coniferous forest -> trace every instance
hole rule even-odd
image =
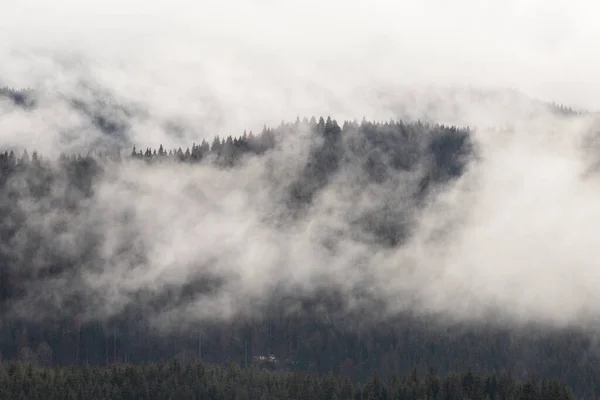
[[[462,399],[466,398],[479,399],[575,399],[573,393],[563,385],[555,381],[544,379],[539,381],[532,378],[521,383],[508,374],[492,375],[479,375],[469,372],[442,377],[430,372],[420,377],[414,370],[406,377],[394,377],[388,382],[383,382],[376,376],[368,378],[363,385],[358,386],[346,377],[327,376],[318,377],[296,372],[272,372],[257,368],[241,368],[235,364],[221,367],[204,365],[195,361],[183,364],[179,360],[157,364],[134,365],[126,364],[105,368],[86,365],[78,368],[61,368],[47,369],[35,366],[9,363],[0,366],[0,387],[9,399],[52,399],[105,398],[142,399],[326,399]]]
[[[331,188],[358,198],[372,192],[378,200],[362,207],[358,201],[345,208],[344,227],[319,233],[323,252],[343,259],[349,241],[380,252],[402,247],[411,236],[420,212],[479,158],[469,128],[412,121],[337,121],[331,117],[306,117],[254,132],[202,140],[187,147],[147,146],[140,142],[129,147],[50,156],[33,149],[5,149],[0,155],[0,398],[62,398],[359,399],[507,399],[592,398],[600,394],[600,355],[590,334],[573,328],[550,328],[540,325],[517,326],[469,322],[450,322],[436,316],[404,311],[384,316],[385,301],[368,291],[359,294],[363,280],[350,289],[337,285],[317,285],[309,290],[287,285],[270,269],[251,290],[236,292],[238,277],[226,266],[242,260],[261,266],[263,254],[257,260],[230,254],[237,249],[225,243],[205,260],[184,250],[209,239],[191,232],[156,231],[162,224],[153,224],[183,193],[152,200],[157,188],[185,191],[185,203],[164,217],[176,227],[184,226],[176,217],[209,225],[209,218],[183,206],[206,200],[214,181],[252,194],[241,206],[224,196],[225,210],[231,213],[249,204],[261,211],[251,215],[274,232],[287,232],[322,211],[333,212],[322,204]],[[20,107],[34,107],[26,92],[2,91]],[[226,319],[217,300],[236,291],[234,310]],[[183,244],[168,255],[153,248],[164,241],[178,240]],[[102,118],[98,127],[109,135],[122,128]],[[349,293],[362,300],[358,306],[348,306]],[[157,274],[149,284],[136,283],[149,274]],[[192,183],[176,185],[183,175]],[[154,281],[168,282],[152,288]],[[108,278],[118,273],[117,283]]]

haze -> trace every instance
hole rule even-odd
[[[316,85],[327,91],[393,83],[449,85],[489,85],[521,89],[532,95],[585,108],[598,108],[600,104],[595,95],[600,87],[597,73],[600,63],[593,50],[600,37],[600,31],[594,19],[599,7],[592,1],[505,1],[501,2],[465,0],[449,3],[437,0],[407,1],[231,1],[76,1],[58,0],[50,3],[39,0],[24,0],[3,5],[2,42],[3,83],[13,86],[33,86],[50,73],[43,62],[23,59],[15,52],[39,51],[45,56],[78,54],[94,63],[93,70],[101,70],[103,76],[112,73],[128,81],[128,86],[164,89],[184,97],[216,80],[219,99],[251,113],[264,104],[272,105],[284,101],[277,113],[290,114],[286,106],[311,110],[338,111],[333,100],[342,101],[343,94],[320,93],[307,96],[307,84]],[[210,76],[200,72],[204,69],[211,71]]]
[[[0,85],[35,88],[47,94],[89,95],[82,82],[105,91],[118,101],[130,102],[143,109],[149,118],[133,118],[128,140],[140,146],[185,146],[216,135],[240,135],[244,129],[257,129],[301,116],[330,115],[337,119],[425,118],[481,126],[513,125],[502,137],[480,129],[476,132],[483,156],[464,177],[434,199],[422,215],[415,236],[403,247],[385,251],[347,239],[334,255],[324,253],[321,243],[327,230],[349,231],[347,213],[359,213],[384,198],[401,208],[405,193],[393,185],[372,193],[365,188],[359,203],[344,197],[355,190],[353,170],[344,170],[331,181],[306,218],[293,232],[281,231],[261,222],[265,209],[280,209],[276,199],[246,182],[259,181],[269,166],[264,162],[249,163],[236,177],[205,166],[194,171],[172,166],[155,172],[129,165],[101,184],[88,214],[71,221],[73,231],[93,220],[111,236],[105,245],[107,266],[98,276],[78,277],[99,293],[112,293],[100,316],[120,310],[141,288],[181,285],[191,273],[187,260],[209,260],[227,250],[228,256],[211,268],[228,268],[238,277],[221,296],[175,310],[178,315],[230,315],[245,307],[232,299],[242,293],[257,297],[273,282],[290,282],[313,290],[319,283],[348,290],[372,278],[369,290],[390,301],[391,312],[410,307],[462,319],[479,318],[497,307],[516,321],[540,320],[556,324],[577,323],[600,316],[597,266],[600,232],[593,225],[600,215],[599,187],[594,174],[581,178],[597,158],[581,145],[594,127],[591,117],[569,119],[544,113],[530,120],[525,114],[539,105],[528,97],[499,89],[515,89],[529,96],[591,110],[600,109],[600,60],[594,49],[600,38],[597,5],[590,1],[386,1],[132,1],[20,1],[2,6]],[[6,106],[0,119],[2,145],[35,148],[45,153],[85,148],[97,132],[83,131],[74,144],[61,141],[63,131],[88,126],[60,101],[47,103],[28,115]],[[124,272],[114,259],[115,243],[132,236],[142,238],[155,262]],[[306,143],[299,137],[271,157],[287,161],[281,180],[304,158]],[[484,106],[471,98],[444,94],[448,88],[483,88],[499,95]],[[189,127],[181,137],[172,136],[161,124],[172,118]],[[441,92],[442,107],[427,116],[423,104]],[[136,222],[129,227],[120,220],[120,212],[135,208]],[[201,204],[188,194],[198,188],[215,203]],[[34,207],[30,218],[39,224],[50,216]],[[365,276],[356,265],[359,259],[372,269]],[[440,242],[430,240],[443,227],[449,227]],[[73,282],[66,281],[55,288],[58,294]],[[332,276],[320,276],[326,265]],[[131,190],[131,181],[142,186]],[[403,113],[394,107],[403,103]]]

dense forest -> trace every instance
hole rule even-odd
[[[167,363],[139,365],[126,364],[104,368],[85,365],[79,368],[46,368],[25,364],[6,363],[0,366],[0,397],[14,399],[176,399],[329,399],[383,400],[418,399],[570,399],[575,398],[570,389],[553,380],[531,378],[521,383],[508,374],[480,375],[470,372],[442,377],[430,371],[421,377],[415,371],[404,377],[395,376],[387,382],[372,376],[361,386],[354,384],[349,379],[334,376],[320,377],[299,373],[270,372],[260,368],[242,369],[233,363],[223,368],[195,362],[183,363],[175,360]]]
[[[259,215],[262,224],[274,230],[296,226],[316,212],[324,193],[332,187],[350,191],[357,198],[371,190],[379,201],[362,208],[353,203],[344,219],[351,231],[334,231],[322,244],[323,250],[336,254],[337,236],[345,236],[372,249],[400,248],[410,236],[421,209],[476,161],[479,154],[468,128],[399,120],[386,122],[350,121],[311,117],[233,136],[208,138],[185,148],[148,147],[139,142],[132,148],[60,155],[56,160],[33,149],[6,149],[0,156],[0,348],[2,360],[40,364],[41,368],[10,363],[0,364],[0,388],[9,388],[12,398],[52,392],[57,399],[84,395],[105,396],[115,390],[129,390],[129,398],[144,398],[146,392],[165,393],[183,379],[176,374],[194,375],[176,390],[217,398],[255,398],[259,386],[267,398],[286,398],[298,389],[298,398],[418,398],[462,398],[468,390],[471,398],[484,398],[505,390],[499,398],[550,398],[570,398],[566,389],[555,383],[516,384],[512,377],[525,381],[530,375],[559,379],[581,396],[591,397],[600,392],[600,356],[592,337],[583,331],[536,326],[515,327],[481,323],[451,323],[437,318],[406,312],[378,319],[377,310],[386,308],[381,299],[362,293],[362,307],[347,308],[348,293],[333,285],[309,291],[293,290],[275,281],[254,305],[252,296],[242,300],[256,311],[252,313],[237,312],[232,318],[196,317],[174,313],[165,329],[165,309],[178,311],[195,302],[204,305],[226,291],[230,271],[210,270],[188,276],[183,283],[151,289],[135,289],[123,306],[106,311],[113,294],[88,282],[89,277],[99,280],[115,265],[125,270],[154,264],[150,242],[144,242],[136,230],[140,221],[154,219],[155,215],[138,216],[127,206],[114,215],[106,211],[106,185],[135,170],[134,178],[126,183],[129,203],[143,202],[143,176],[155,177],[164,186],[198,170],[236,182],[236,188],[249,186],[251,193],[266,193],[269,201]],[[432,368],[442,376],[469,369],[478,374],[507,372],[512,375],[451,375],[447,378],[429,376],[412,382],[392,378],[397,375],[408,375],[414,369],[425,376]],[[35,107],[27,93],[5,90],[4,94],[23,107]],[[95,120],[107,135],[115,134],[122,126],[103,117]],[[189,362],[197,359],[223,365],[232,362],[251,369],[208,367]],[[105,249],[118,220],[119,241],[108,255]],[[210,261],[191,260],[189,268],[204,271],[206,262],[219,263],[219,253]],[[179,363],[144,366],[128,365],[164,361],[176,357]],[[107,368],[47,369],[58,366],[77,366],[90,364]],[[192,201],[203,201],[202,191],[190,189]],[[159,376],[166,377],[160,389],[149,386]],[[318,376],[309,378],[289,371],[300,371]],[[119,384],[119,379],[147,383]]]

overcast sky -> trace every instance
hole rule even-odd
[[[461,0],[450,1],[434,0],[409,1],[373,0],[368,1],[294,0],[201,0],[101,0],[19,0],[3,4],[0,28],[0,57],[4,72],[0,80],[9,85],[34,85],[37,78],[53,74],[46,63],[23,53],[85,56],[112,73],[126,65],[125,80],[131,82],[185,80],[192,90],[195,84],[200,91],[209,76],[199,72],[204,68],[212,68],[211,74],[227,74],[232,69],[243,70],[249,80],[291,91],[313,82],[333,82],[335,87],[376,82],[511,86],[541,97],[584,107],[599,108],[600,64],[596,49],[600,39],[600,28],[595,19],[600,8],[592,0],[515,0],[493,1]],[[243,107],[249,102],[256,103],[257,99],[243,98],[237,105]]]

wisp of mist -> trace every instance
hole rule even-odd
[[[35,203],[27,216],[46,242],[67,253],[77,254],[84,245],[81,232],[94,230],[102,242],[101,263],[74,275],[44,283],[14,309],[33,318],[63,304],[73,293],[83,294],[88,320],[103,319],[117,314],[140,297],[177,289],[203,274],[223,280],[218,291],[148,315],[162,321],[174,317],[191,321],[226,318],[253,312],[275,289],[307,295],[329,287],[344,294],[349,310],[362,304],[357,291],[381,301],[384,316],[407,311],[459,321],[495,320],[585,326],[600,318],[600,273],[598,269],[600,190],[593,140],[595,136],[599,60],[588,51],[600,37],[591,1],[481,2],[462,0],[452,5],[439,1],[258,1],[95,1],[91,2],[24,0],[3,6],[4,21],[0,29],[0,85],[35,89],[40,102],[31,110],[0,102],[0,143],[5,149],[35,150],[50,158],[62,152],[84,154],[100,146],[147,147],[185,148],[216,135],[223,137],[314,115],[344,120],[422,120],[471,127],[478,152],[462,176],[434,193],[423,208],[414,206],[411,194],[420,177],[400,174],[381,188],[364,182],[350,160],[332,177],[300,219],[288,224],[283,189],[298,174],[312,140],[309,133],[280,138],[277,148],[263,157],[246,159],[241,167],[225,170],[206,163],[198,165],[159,164],[151,167],[135,161],[109,166],[82,212],[68,217],[66,233],[59,237],[44,228],[58,215]],[[415,222],[409,240],[390,249],[364,239],[354,232],[353,219],[385,200],[396,211],[414,216]],[[72,104],[73,98],[125,125],[125,136],[109,138]],[[556,115],[543,106],[544,99],[591,111],[575,116]]]

